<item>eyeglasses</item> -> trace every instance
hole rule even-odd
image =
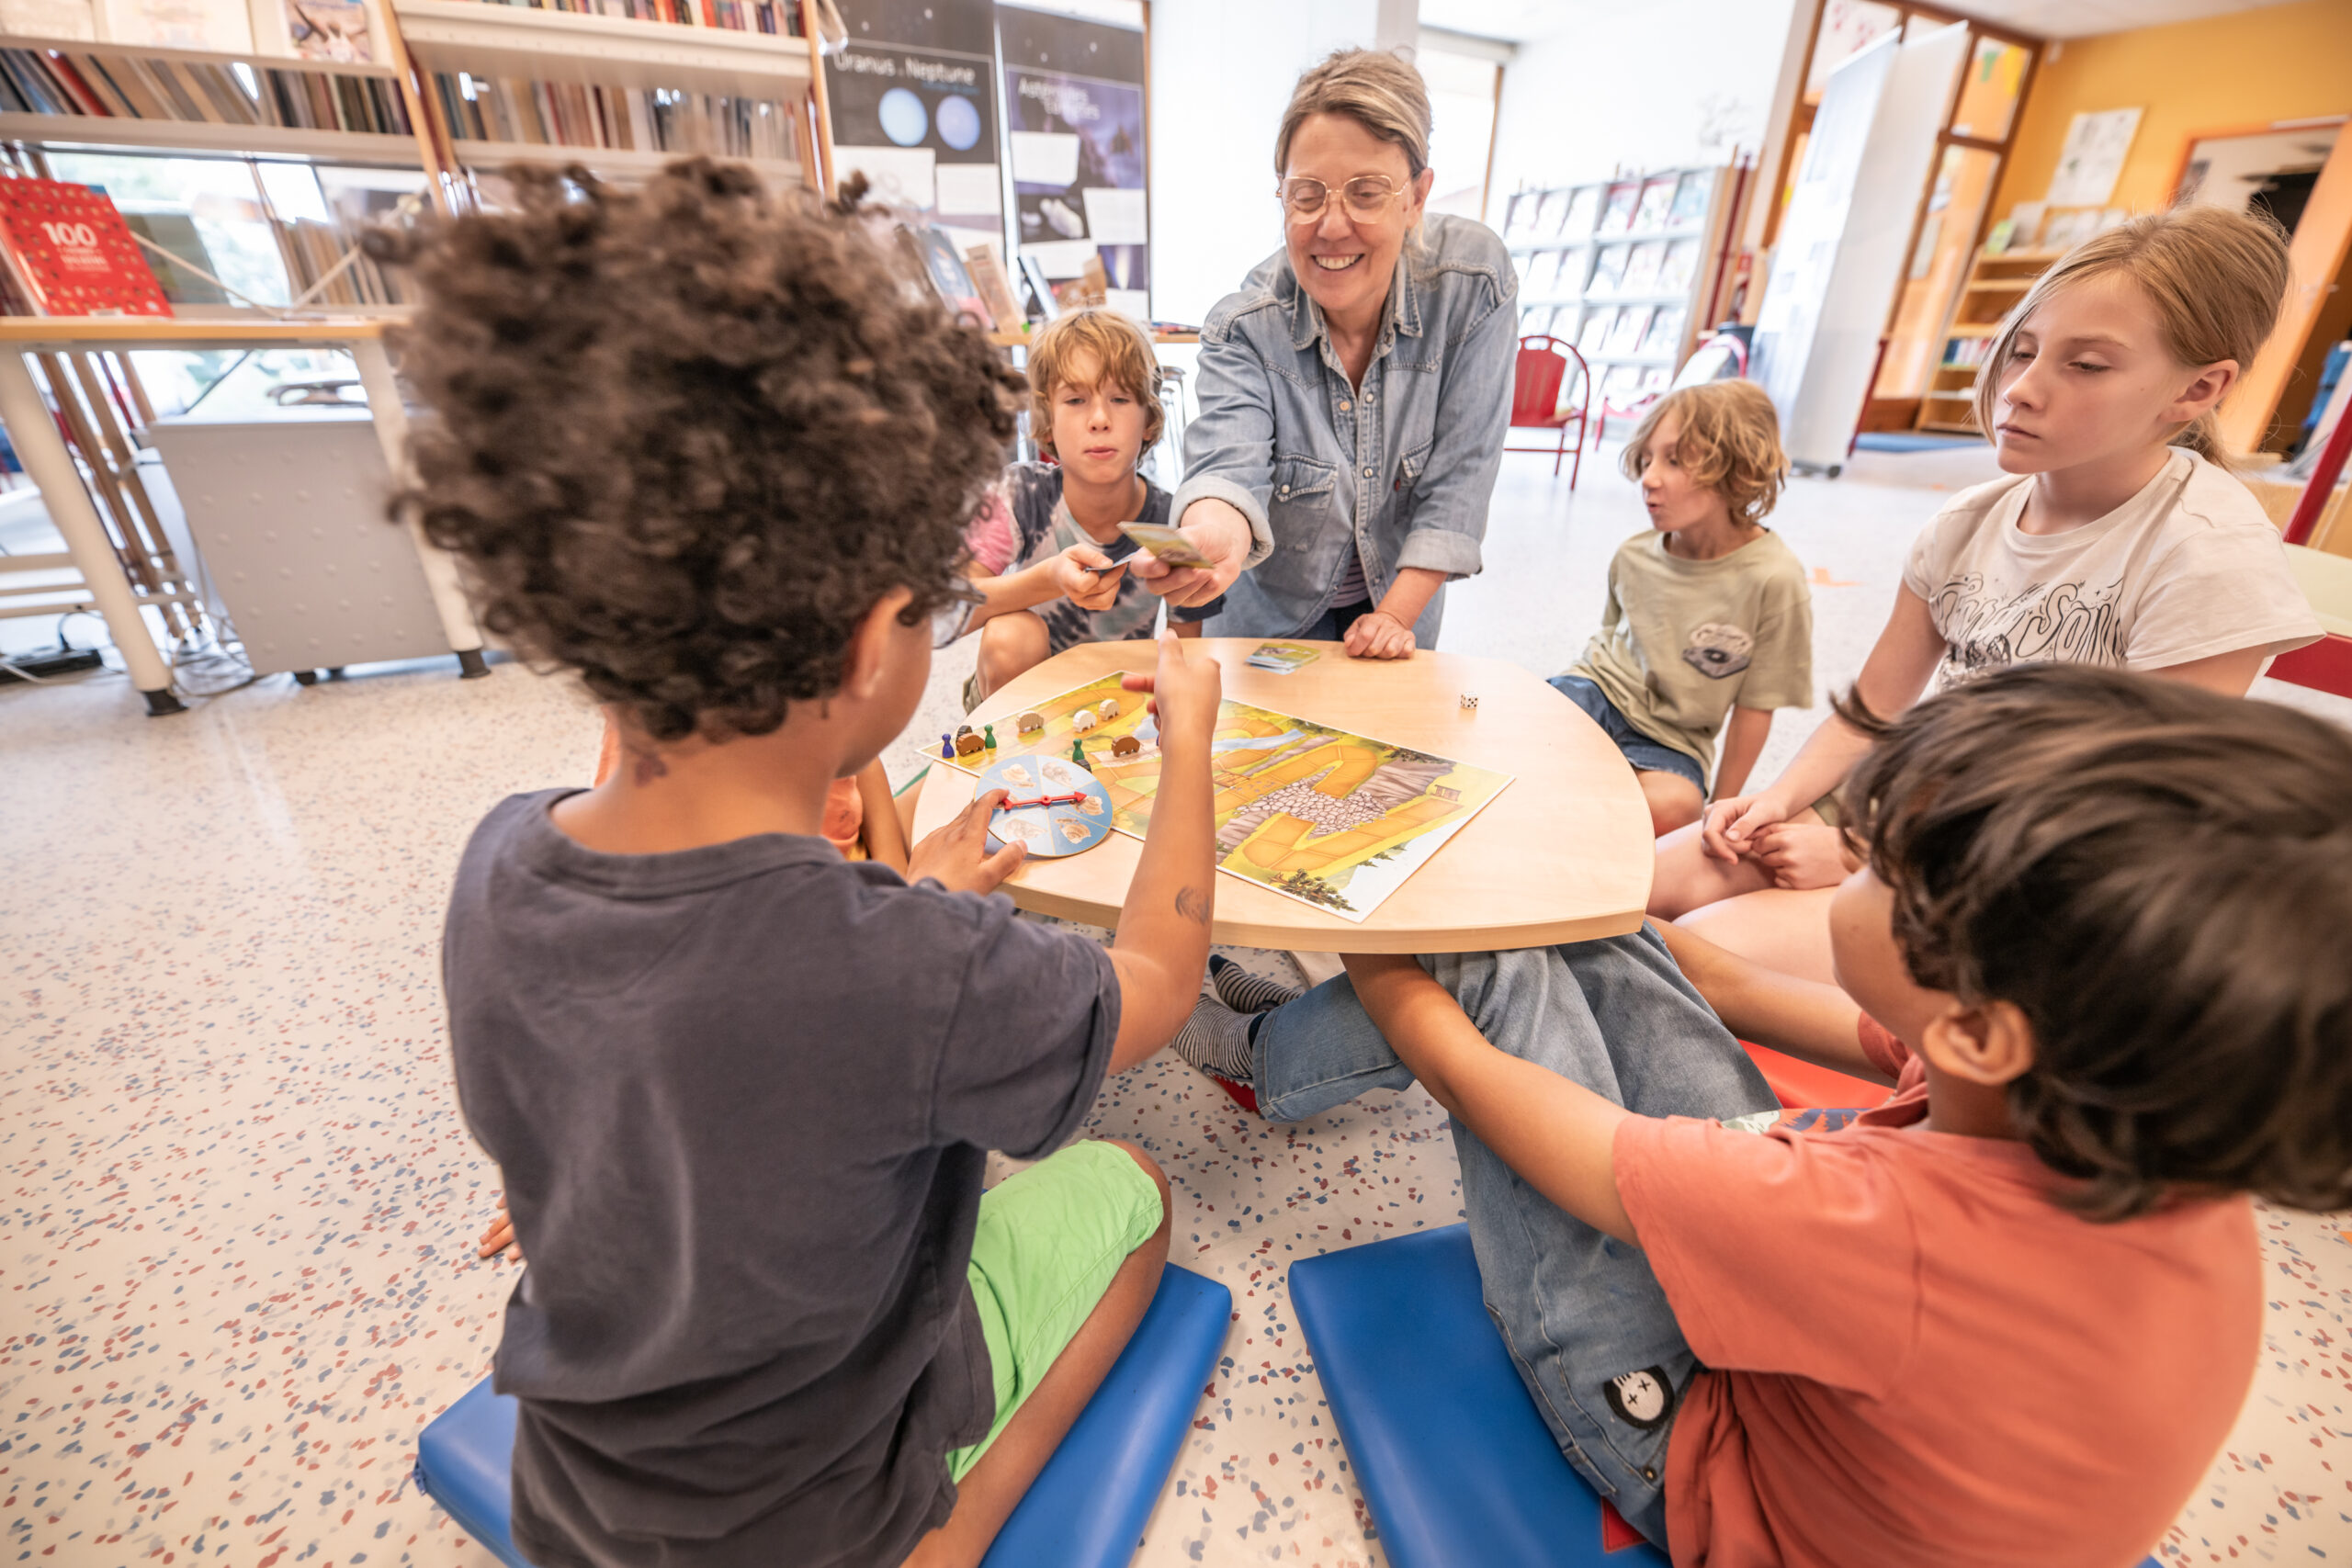
[[[1381,218],[1389,203],[1405,193],[1385,176],[1360,175],[1349,180],[1338,189],[1350,218],[1366,223]],[[1292,221],[1304,221],[1320,216],[1333,188],[1315,178],[1300,176],[1284,180],[1275,193]]]
[[[951,580],[944,601],[932,611],[931,621],[934,649],[944,649],[952,646],[970,630],[974,612],[987,602],[986,595],[973,589],[967,581],[959,578]]]

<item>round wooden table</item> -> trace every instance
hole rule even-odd
[[[1288,676],[1253,670],[1244,661],[1264,639],[1204,638],[1189,647],[1220,660],[1225,697],[1513,775],[1512,782],[1364,920],[1354,923],[1227,874],[1216,876],[1214,942],[1321,953],[1437,953],[1526,948],[1626,933],[1641,926],[1651,883],[1655,852],[1645,802],[1622,753],[1584,713],[1520,665],[1428,650],[1398,662],[1350,660],[1337,642],[1312,644],[1322,656]],[[1004,886],[1019,907],[1094,925],[1114,927],[1141,851],[1139,840],[1115,831],[1099,846],[1067,859],[1029,861]],[[1153,670],[1158,648],[1148,639],[1080,645],[1044,662],[979,705],[968,721],[1004,727],[1023,709],[1115,671]],[[941,761],[929,771],[916,811],[916,837],[934,831],[967,805],[976,790],[972,776]],[[1478,697],[1476,710],[1460,705],[1464,694]]]

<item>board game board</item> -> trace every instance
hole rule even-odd
[[[1354,921],[1363,921],[1508,784],[1510,776],[1228,699],[1222,704],[1212,750],[1219,870]],[[1160,765],[1155,717],[1147,711],[1148,694],[1124,691],[1116,673],[1032,705],[1043,728],[1021,734],[1018,716],[996,720],[999,748],[953,761],[973,774],[1019,756],[1069,760],[1075,744],[1110,796],[1113,829],[1140,838],[1148,827]],[[1097,716],[1091,727],[1080,731],[1075,718],[1082,711]],[[1105,701],[1116,703],[1116,717],[1099,716]],[[1118,754],[1122,739],[1136,742],[1132,753]]]

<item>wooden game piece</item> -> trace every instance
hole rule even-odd
[[[970,724],[967,723],[958,726],[955,732],[955,736],[958,740],[967,736],[972,735],[976,732]]]
[[[1023,735],[1042,731],[1045,726],[1043,716],[1033,710],[1022,712],[1015,720],[1017,732]]]
[[[1071,722],[1073,732],[1082,734],[1091,730],[1097,726],[1099,721],[1094,711],[1088,709],[1080,708],[1071,715]]]
[[[993,727],[991,723],[984,728],[983,744],[986,749],[992,750],[996,749],[998,743],[993,732]]]
[[[956,755],[961,756],[976,755],[983,750],[980,739],[967,728],[963,733],[956,737],[954,743]]]
[[[951,759],[956,755],[952,736],[944,731],[942,735],[940,754],[944,759]]]
[[[1133,735],[1122,735],[1115,739],[1113,746],[1114,756],[1128,756],[1136,754],[1141,750],[1141,743]]]
[[[1085,754],[1082,742],[1073,740],[1070,755],[1071,761],[1091,770],[1091,765]]]
[[[1096,710],[1100,719],[1106,722],[1117,719],[1120,716],[1121,709],[1117,700],[1106,698],[1098,705]]]

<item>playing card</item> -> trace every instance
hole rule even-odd
[[[1160,562],[1172,568],[1211,569],[1212,563],[1189,543],[1175,527],[1127,521],[1119,525],[1120,531]]]
[[[1319,657],[1318,650],[1299,644],[1266,643],[1261,645],[1248,656],[1246,662],[1250,667],[1278,674],[1290,674]]]

